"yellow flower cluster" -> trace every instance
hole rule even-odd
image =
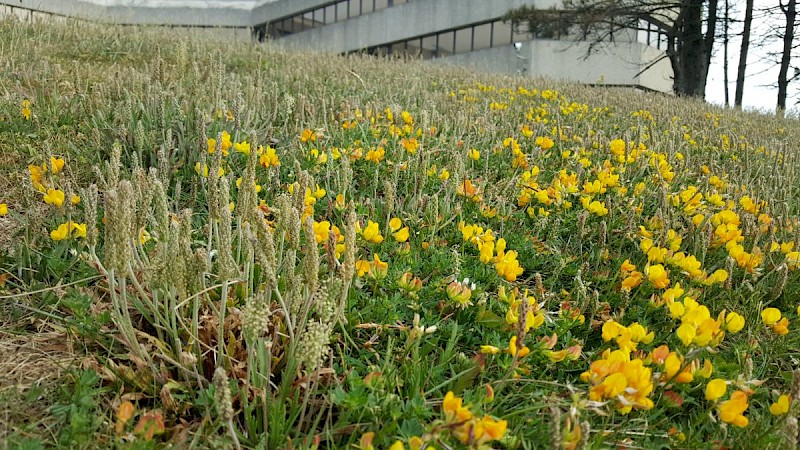
[[[676,333],[678,337],[685,346],[695,345],[700,346],[716,346],[723,340],[726,330],[731,333],[736,333],[744,327],[744,318],[735,312],[727,313],[723,310],[716,319],[712,318],[707,307],[698,303],[694,298],[687,296],[681,301],[674,301],[667,304],[672,318],[680,320],[681,325],[677,328]]]
[[[744,427],[748,425],[749,419],[743,415],[749,406],[748,399],[748,393],[742,390],[738,390],[732,393],[729,399],[724,401],[717,401],[727,393],[727,382],[722,379],[714,379],[707,384],[705,392],[705,398],[710,401],[715,402],[720,419],[724,422],[729,423],[738,427]]]
[[[788,329],[789,323],[788,318],[782,317],[782,313],[777,308],[769,307],[762,311],[761,315],[763,323],[774,331],[777,335],[784,335],[788,334]]]
[[[77,223],[70,221],[57,226],[57,229],[51,231],[50,236],[52,240],[59,241],[71,238],[86,238],[86,223]]]
[[[502,439],[508,427],[508,422],[505,420],[498,420],[485,414],[482,418],[475,417],[468,407],[463,405],[463,400],[455,396],[451,390],[445,396],[441,407],[445,417],[445,422],[453,427],[452,434],[463,444],[470,446],[481,447],[490,442]]]
[[[388,274],[388,262],[382,261],[377,253],[373,253],[373,261],[360,260],[356,261],[355,265],[357,276],[362,277],[366,275],[371,279],[378,281],[383,280]]]
[[[544,323],[545,319],[543,311],[541,309],[543,305],[536,302],[536,299],[526,290],[521,296],[518,288],[514,288],[508,295],[504,286],[500,286],[498,290],[498,298],[508,305],[505,320],[507,324],[514,325],[520,322],[519,314],[523,302],[525,302],[526,319],[525,322],[525,332],[538,328]]]
[[[493,263],[495,267],[497,274],[510,282],[516,281],[517,277],[522,274],[524,270],[517,259],[518,253],[512,250],[506,250],[506,241],[502,238],[496,240],[491,229],[484,230],[483,228],[477,225],[468,225],[463,222],[459,222],[459,228],[465,242],[469,242],[475,245],[480,253],[480,261],[485,264]]]
[[[609,400],[613,402],[620,413],[627,414],[633,409],[649,410],[655,405],[649,397],[654,387],[652,381],[652,370],[639,358],[632,358],[630,353],[621,349],[613,351],[609,349],[602,354],[601,358],[591,363],[589,370],[581,374],[581,380],[592,385],[589,394],[589,400],[600,401]]]
[[[607,342],[613,339],[622,351],[629,352],[637,350],[637,343],[643,343],[647,344],[653,341],[655,336],[653,332],[648,330],[637,322],[633,323],[627,327],[620,324],[613,320],[609,320],[604,323],[602,327],[602,339]]]

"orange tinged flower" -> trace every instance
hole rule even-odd
[[[744,427],[748,425],[749,421],[743,414],[746,410],[748,406],[748,399],[747,394],[743,391],[740,390],[733,393],[730,399],[719,403],[718,409],[721,420],[739,427]]]
[[[315,131],[308,129],[304,129],[300,137],[301,142],[305,143],[308,142],[314,142],[317,140],[317,136],[315,132]]]
[[[480,200],[478,187],[473,184],[471,180],[466,179],[458,185],[457,192],[460,195],[476,201]]]

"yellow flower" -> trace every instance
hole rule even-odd
[[[622,264],[620,268],[620,270],[624,273],[626,273],[631,272],[636,270],[636,266],[635,265],[631,263],[629,259],[626,259]]]
[[[389,226],[392,232],[397,232],[395,231],[399,230],[402,225],[402,220],[396,217],[393,217],[389,222]]]
[[[59,190],[50,188],[45,195],[44,198],[45,203],[53,205],[57,207],[62,207],[65,197],[64,191]]]
[[[65,164],[65,160],[62,158],[56,158],[51,156],[50,158],[51,164],[51,172],[54,174],[58,174],[63,168]]]
[[[706,385],[705,394],[705,398],[710,401],[715,402],[720,398],[726,394],[727,390],[727,383],[725,380],[717,378],[717,379],[712,380]]]
[[[328,240],[330,231],[331,229],[331,225],[329,221],[325,221],[317,222],[315,220],[312,224],[315,235],[315,239],[318,244],[324,242]]]
[[[467,408],[462,405],[463,401],[462,399],[455,396],[451,390],[444,397],[442,405],[442,409],[445,414],[445,417],[448,422],[452,422],[468,420],[472,418],[472,414]]]
[[[591,213],[601,217],[608,214],[608,210],[605,205],[605,204],[595,200],[596,201],[592,201],[586,205],[583,206],[587,209]]]
[[[0,216],[4,216],[8,214],[8,207],[6,203],[0,203]]]
[[[364,159],[365,161],[369,161],[373,162],[377,164],[384,158],[385,154],[385,150],[383,147],[379,147],[376,149],[372,149],[368,150],[367,154]]]
[[[785,254],[786,261],[790,270],[795,270],[800,268],[800,251],[790,251]]]
[[[356,271],[358,277],[362,277],[369,271],[371,266],[369,261],[362,260],[358,260],[355,264]]]
[[[731,312],[725,316],[726,327],[727,331],[731,333],[736,333],[740,331],[745,326],[745,321],[744,317],[735,312]]]
[[[530,349],[526,346],[519,348],[517,344],[517,335],[510,337],[509,345],[505,351],[512,355],[516,355],[518,358],[522,358],[530,353]]]
[[[81,200],[80,196],[73,194],[71,197],[71,204],[73,205],[77,205],[79,204]]]
[[[304,129],[302,133],[300,138],[301,142],[305,143],[311,141],[309,142],[314,142],[317,140],[317,136],[315,132],[309,129]]]
[[[514,251],[505,252],[499,249],[500,243],[498,240],[497,249],[497,256],[495,259],[495,268],[499,276],[501,276],[507,281],[511,282],[516,281],[517,277],[522,274],[524,270],[517,259],[517,253]]]
[[[57,241],[65,240],[68,236],[69,232],[67,224],[61,224],[57,229],[50,232],[50,236],[52,240]]]
[[[494,255],[494,242],[491,241],[487,242],[480,242],[478,246],[480,254],[480,261],[484,264],[488,264],[493,259]]]
[[[497,347],[489,345],[482,345],[480,348],[480,352],[484,354],[496,354],[500,353],[500,349]]]
[[[771,307],[763,310],[761,314],[762,320],[765,325],[771,326],[777,323],[781,318],[781,312],[776,308]]]
[[[475,427],[477,431],[479,429],[483,431],[479,435],[475,434],[476,441],[479,445],[492,440],[500,440],[506,432],[508,424],[506,420],[496,420],[488,416],[484,416],[480,422]]]
[[[30,108],[31,102],[26,99],[22,101],[22,108],[21,113],[25,120],[30,120],[31,114],[31,112]]]
[[[791,402],[791,398],[787,395],[783,394],[785,395],[780,395],[779,399],[775,403],[771,404],[770,409],[770,413],[777,416],[778,415],[786,414],[789,410]]]
[[[667,304],[671,305],[685,293],[685,290],[682,288],[680,283],[676,283],[674,286],[664,291],[662,297]],[[682,313],[678,315],[679,317]]]
[[[45,194],[46,190],[42,183],[43,179],[43,175],[47,172],[47,167],[45,163],[41,167],[36,165],[29,165],[28,167],[30,174],[31,183],[36,190]]]
[[[621,284],[621,287],[623,290],[630,291],[641,284],[643,277],[641,272],[635,270],[629,274],[626,278],[624,278]]]
[[[317,183],[315,191],[311,191],[311,188],[307,188],[307,196],[310,196],[309,195],[315,199],[318,200],[322,198],[326,195],[326,191],[323,187],[322,189]]]
[[[243,141],[239,143],[235,143],[233,146],[235,151],[247,155],[251,154],[250,153],[251,147],[249,143],[247,141]]]
[[[481,204],[481,212],[483,216],[483,217],[491,219],[492,218],[496,217],[498,212],[497,209],[485,204]]]
[[[601,358],[591,363],[589,370],[581,374],[581,380],[592,384],[589,393],[589,399],[595,401],[609,400],[616,402],[617,410],[625,415],[634,408],[648,410],[654,406],[653,402],[648,396],[653,391],[652,376],[652,369],[644,365],[644,361],[638,358],[631,360],[630,353],[622,350],[613,351],[609,349],[603,353]]]
[[[476,149],[473,148],[468,151],[468,157],[471,159],[475,161],[478,161],[480,158],[480,152]]]
[[[625,151],[626,145],[625,141],[621,139],[613,139],[609,144],[609,148],[612,153],[617,156],[623,156]]]
[[[472,200],[476,202],[480,201],[480,191],[478,187],[473,184],[471,180],[467,179],[463,179],[465,180],[458,185],[457,190],[458,195],[463,196]]]
[[[406,226],[394,233],[393,234],[394,239],[399,243],[402,243],[407,241],[409,237],[409,227]]]
[[[403,148],[410,154],[414,155],[419,147],[419,143],[416,138],[413,137],[409,138],[405,138],[401,139],[400,143]]]
[[[718,269],[712,274],[706,278],[703,282],[703,284],[709,286],[716,283],[720,283],[726,281],[728,277],[727,271],[723,269]]]
[[[375,280],[381,280],[387,277],[388,271],[388,263],[380,260],[379,255],[375,252],[373,260],[370,264],[370,267],[367,273],[369,277]]]
[[[689,346],[696,337],[697,330],[695,326],[689,323],[684,323],[680,325],[676,331],[676,333],[679,338],[685,346]]]
[[[664,380],[671,380],[677,383],[690,383],[694,378],[690,366],[684,364],[684,359],[680,357],[674,352],[670,352],[664,361]]]
[[[389,448],[389,450],[405,450],[405,446],[402,441],[398,440],[397,439]]]
[[[369,242],[376,244],[380,244],[384,239],[380,233],[379,226],[376,222],[369,220],[367,225],[362,232],[362,236]]]
[[[280,166],[281,164],[275,149],[268,145],[265,150],[262,146],[258,148],[259,158],[259,162],[261,166],[265,168],[276,167]]]
[[[233,144],[230,138],[231,138],[230,134],[226,131],[224,129],[221,134],[221,144],[222,152],[223,156],[228,156],[229,152],[228,151]]]
[[[692,217],[692,223],[693,223],[695,227],[699,227],[703,222],[705,220],[705,216],[702,214],[697,214]]]
[[[535,139],[534,143],[538,146],[543,150],[547,150],[551,149],[554,145],[554,141],[549,137],[547,136],[540,136]]]
[[[139,231],[139,240],[141,245],[143,245],[151,239],[151,235],[149,233],[145,228],[146,227],[142,227]]]
[[[203,165],[202,170],[201,172],[201,165],[199,161],[195,165],[195,172],[202,175],[204,177],[208,177],[209,171],[209,166],[207,165]],[[221,178],[225,175],[225,171],[221,166],[218,171],[217,178]]]

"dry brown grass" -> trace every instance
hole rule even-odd
[[[68,334],[51,323],[30,317],[23,320],[30,323],[31,330],[16,334],[8,320],[0,321],[0,425],[0,442],[6,442],[7,436],[26,430],[36,429],[46,434],[53,417],[49,416],[48,409],[52,404],[53,395],[67,370],[80,362],[80,355],[76,351]]]

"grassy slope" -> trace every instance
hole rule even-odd
[[[750,196],[767,201],[778,232],[756,233],[755,218],[743,221],[749,250],[755,238],[767,250],[771,236],[780,241],[796,240],[796,232],[784,230],[798,215],[800,126],[773,117],[720,110],[692,100],[523,78],[483,75],[416,62],[393,63],[366,58],[283,53],[268,46],[230,45],[179,39],[158,30],[118,29],[71,25],[24,25],[5,21],[0,29],[0,198],[12,213],[0,219],[0,266],[5,275],[0,295],[35,291],[40,293],[4,299],[0,309],[2,347],[0,389],[0,440],[7,444],[106,447],[114,441],[114,412],[122,399],[137,399],[138,411],[165,407],[156,381],[149,390],[101,367],[128,361],[125,349],[112,340],[108,290],[94,279],[96,272],[69,244],[52,244],[47,234],[64,219],[31,188],[26,167],[60,155],[68,162],[58,186],[75,192],[97,180],[91,168],[109,159],[114,141],[122,144],[124,164],[130,168],[136,151],[143,166],[157,165],[159,148],[168,150],[173,179],[182,178],[182,195],[173,195],[173,210],[205,208],[192,168],[207,144],[202,129],[231,131],[236,141],[275,142],[282,164],[272,182],[297,181],[294,159],[329,193],[317,206],[314,218],[330,220],[344,228],[345,215],[328,206],[339,191],[338,163],[314,164],[299,137],[305,128],[321,130],[319,148],[376,148],[384,137],[387,157],[381,164],[354,162],[355,182],[348,198],[356,201],[359,219],[378,221],[387,240],[380,248],[359,242],[362,258],[369,259],[374,250],[391,263],[389,277],[382,283],[358,282],[348,298],[347,323],[333,337],[335,380],[317,392],[321,402],[332,400],[336,410],[315,428],[289,426],[287,435],[321,434],[324,446],[352,445],[363,432],[376,431],[379,447],[433,430],[443,395],[453,389],[478,406],[486,383],[494,385],[498,398],[483,410],[510,421],[505,447],[534,447],[554,434],[554,415],[564,432],[568,422],[589,421],[591,446],[619,444],[699,447],[748,443],[780,448],[782,423],[766,411],[778,392],[788,392],[798,346],[795,310],[800,289],[796,272],[790,272],[785,289],[775,293],[783,255],[768,253],[758,280],[737,267],[732,290],[712,286],[699,294],[714,316],[724,308],[742,313],[748,323],[743,332],[727,338],[715,351],[695,353],[714,362],[717,377],[734,380],[744,373],[766,382],[750,396],[750,425],[742,430],[711,422],[701,380],[674,389],[687,401],[681,410],[663,406],[663,388],[656,388],[654,409],[626,416],[574,402],[569,393],[587,393],[579,376],[607,347],[591,320],[641,321],[658,335],[648,351],[661,342],[682,349],[663,310],[649,306],[650,295],[660,293],[645,282],[625,304],[619,289],[619,265],[628,258],[642,270],[646,262],[634,231],[655,215],[684,234],[684,249],[707,256],[704,269],[727,268],[724,249],[705,250],[702,230],[695,232],[679,209],[665,205],[664,195],[696,184],[704,193],[710,190],[702,165],[729,181],[723,196],[738,202],[745,184]],[[517,203],[519,169],[512,168],[503,140],[516,136],[532,165],[541,166],[540,184],[546,186],[562,167],[579,173],[579,187],[597,173],[560,152],[588,149],[595,168],[603,163],[610,139],[621,138],[665,154],[677,175],[672,183],[655,183],[646,157],[622,179],[626,188],[647,181],[640,214],[629,219],[628,197],[607,195],[610,215],[580,219],[577,194],[571,211],[553,209],[549,218],[531,217]],[[502,316],[506,309],[497,299],[497,287],[506,283],[478,261],[476,249],[462,243],[458,220],[489,226],[515,250],[525,271],[515,285],[535,291],[534,273],[541,273],[552,322],[527,337],[531,348],[540,337],[559,332],[559,347],[570,342],[583,344],[585,354],[578,362],[552,363],[537,350],[523,365],[518,381],[510,377],[512,360],[490,355],[479,374],[472,358],[483,343],[504,347],[514,332],[492,324],[486,309]],[[225,446],[227,437],[202,402],[203,392],[188,390],[179,395],[185,424],[169,413],[167,440]],[[341,118],[355,118],[354,110],[410,112],[423,135],[435,126],[436,135],[421,137],[422,151],[410,159],[391,134],[373,135],[366,120],[353,130],[342,129]],[[485,204],[498,210],[496,218],[484,218],[475,205],[425,173],[433,165],[449,168],[454,180],[469,178],[481,187]],[[445,278],[456,273],[478,282],[472,305],[461,311],[447,302]],[[404,331],[357,328],[360,323],[411,324],[415,312],[439,330],[416,344]],[[391,214],[412,227],[411,257],[400,256],[385,227]],[[766,305],[779,307],[791,320],[789,335],[778,337],[760,323],[759,312]],[[392,282],[409,269],[426,283],[418,301],[404,297]],[[557,316],[561,299],[583,309],[587,326],[564,325]],[[519,132],[524,123],[538,136],[553,136],[556,148],[544,153]],[[557,90],[554,98],[522,95],[516,88]],[[32,120],[21,120],[20,104],[25,98],[32,100]],[[264,179],[266,203],[273,205],[279,190]],[[367,386],[361,379],[370,372],[381,372],[381,381]],[[480,149],[481,159],[475,163],[465,156],[468,148]],[[217,111],[232,111],[235,121],[215,118]],[[675,271],[671,278],[696,287]],[[648,110],[653,121],[631,113]],[[252,437],[241,439],[248,447],[259,441]],[[668,435],[673,427],[688,440]],[[387,183],[395,186],[395,196],[387,195]],[[242,161],[230,169],[241,176]]]

